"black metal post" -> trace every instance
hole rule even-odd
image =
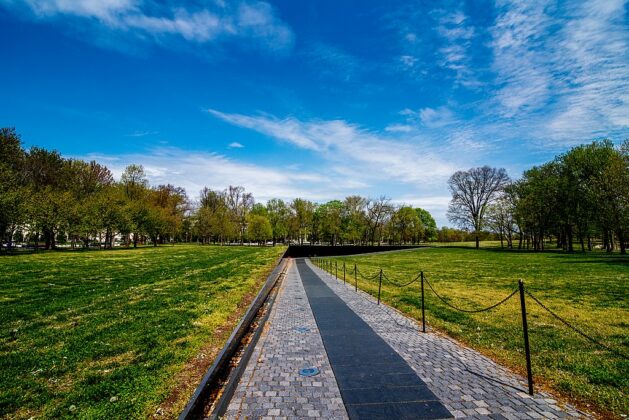
[[[335,263],[335,278],[338,279],[338,265],[336,260]]]
[[[357,292],[357,268],[356,264],[354,264],[354,268],[355,282],[355,292]]]
[[[421,298],[422,318],[422,329],[424,333],[426,332],[425,317],[425,307],[424,286],[424,274],[422,270],[420,274],[421,280]]]
[[[345,286],[346,283],[346,269],[345,260],[343,263],[343,280]]]
[[[381,288],[383,273],[381,268],[379,275],[379,280],[378,297],[378,305],[380,305],[381,293]]]
[[[528,392],[530,395],[534,395],[533,382],[532,372],[531,365],[531,359],[529,342],[527,318],[524,285],[523,281],[520,278],[519,282],[519,286],[521,306],[522,316],[523,330],[525,351],[528,382]]]

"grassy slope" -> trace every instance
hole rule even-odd
[[[355,261],[362,272],[368,275],[383,267],[387,275],[399,284],[414,277],[420,270],[424,270],[437,291],[460,307],[475,309],[497,302],[516,288],[518,279],[523,279],[528,289],[557,313],[612,347],[629,355],[629,259],[618,255],[515,252],[496,249],[432,248],[367,256],[345,258],[349,268]],[[533,370],[537,383],[543,383],[576,401],[607,414],[628,414],[629,365],[628,361],[601,350],[569,330],[528,299],[528,306]],[[467,314],[450,310],[427,289],[427,320],[433,326],[497,359],[520,372],[525,372],[519,300],[517,295],[504,305],[492,311],[478,314]],[[400,289],[385,283],[382,292],[382,300],[421,320],[420,286],[416,284]],[[377,280],[369,282],[359,279],[359,286],[373,294],[377,294]]]
[[[201,351],[211,352],[220,347],[237,320],[233,313],[244,311],[245,298],[250,297],[283,249],[277,248],[237,247],[166,246],[157,248],[92,252],[70,252],[0,257],[0,417],[28,417],[32,415],[51,417],[145,418],[153,414],[159,405],[172,395],[182,369]],[[185,403],[186,394],[171,402],[179,408]]]

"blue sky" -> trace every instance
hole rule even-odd
[[[65,155],[97,160],[108,165],[118,175],[128,163],[143,163],[153,184],[168,182],[185,187],[193,198],[203,186],[224,189],[229,183],[244,185],[260,202],[272,197],[289,199],[298,196],[322,202],[356,193],[373,197],[387,195],[397,202],[424,207],[433,213],[440,225],[446,224],[447,179],[454,171],[484,164],[505,167],[513,178],[577,144],[607,137],[618,143],[629,136],[629,9],[628,1],[488,1],[458,2],[404,1],[203,1],[177,2],[145,0],[0,0],[0,126],[16,126],[26,144],[57,149]]]

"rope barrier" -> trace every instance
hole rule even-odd
[[[516,289],[503,299],[496,303],[485,308],[473,310],[466,309],[460,308],[452,304],[451,304],[440,295],[438,293],[431,284],[425,276],[425,282],[433,292],[443,303],[452,308],[461,312],[470,313],[478,313],[488,311],[497,307],[505,303],[517,293],[518,293],[518,289]]]
[[[395,282],[389,279],[383,271],[383,276],[387,281],[388,282],[393,285],[400,288],[409,286],[417,281],[421,278],[421,272],[412,280],[410,282],[402,284],[398,284]]]
[[[629,359],[628,355],[605,344],[584,332],[583,330],[573,325],[568,321],[557,314],[543,303],[534,295],[529,291],[525,289],[524,292],[541,307],[552,316],[570,329],[590,342],[613,354],[626,360]],[[503,299],[489,306],[479,309],[469,309],[461,308],[451,303],[437,292],[428,278],[424,277],[424,281],[440,301],[449,307],[455,310],[466,313],[477,313],[489,311],[505,303],[518,293],[519,289],[515,289]],[[412,280],[406,283],[400,284],[388,278],[383,271],[382,276],[389,284],[399,288],[406,287],[416,282],[421,279],[421,272]],[[348,272],[359,276],[363,279],[369,281],[378,279],[380,272],[378,272],[373,275],[368,276],[363,274],[356,265],[354,270]],[[411,329],[411,328],[398,322],[387,310],[380,309],[399,326],[404,328]]]
[[[603,348],[609,352],[627,360],[629,356],[618,351],[610,347],[596,339],[588,335],[580,329],[569,323],[569,322],[558,315],[545,305],[536,297],[532,293],[525,289],[526,294],[551,315],[569,328],[589,341]]]
[[[373,280],[377,279],[380,274],[379,272],[378,272],[371,276],[365,276],[357,267],[358,275],[360,276],[365,280]]]

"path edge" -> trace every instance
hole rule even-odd
[[[283,273],[287,267],[288,261],[285,253],[276,260],[275,267],[240,321],[232,332],[226,343],[218,354],[213,363],[203,377],[178,418],[180,420],[187,420],[200,418],[204,417],[204,411],[210,391],[217,383],[221,376],[228,367],[230,361],[238,349],[240,344],[260,309],[266,301],[271,291],[275,286]]]

